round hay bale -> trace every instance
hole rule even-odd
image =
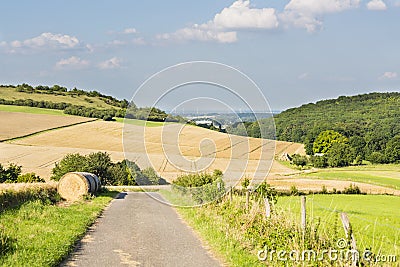
[[[84,195],[89,194],[93,194],[99,190],[101,185],[99,178],[95,175],[91,173],[83,172],[71,172],[64,175],[60,180],[57,188],[58,192],[62,198],[71,201],[80,200]]]

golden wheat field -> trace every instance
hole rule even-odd
[[[279,189],[288,189],[291,185],[295,185],[301,190],[320,190],[324,185],[329,189],[335,188],[339,190],[349,186],[349,182],[331,180],[327,181],[319,181],[297,177],[297,171],[280,164],[272,159],[286,153],[291,154],[295,153],[304,154],[304,146],[301,144],[252,138],[230,135],[193,126],[178,124],[168,124],[157,127],[146,127],[116,122],[107,122],[97,120],[41,133],[24,138],[0,143],[0,163],[6,165],[11,162],[23,166],[23,172],[34,172],[49,181],[54,163],[59,161],[66,155],[72,153],[88,154],[99,151],[107,151],[111,156],[112,160],[117,161],[127,158],[137,163],[141,168],[152,167],[164,178],[170,182],[183,173],[202,171],[210,171],[217,169],[224,171],[227,184],[235,185],[246,176],[256,183],[262,181],[267,178],[270,183]],[[356,183],[364,191],[374,193],[394,193],[390,189],[365,184]]]
[[[123,158],[123,150],[126,157],[137,162],[143,168],[152,165],[165,179],[172,180],[178,175],[188,171],[209,171],[217,168],[223,170],[229,169],[236,180],[244,176],[253,177],[258,167],[264,174],[269,169],[276,145],[276,151],[283,151],[287,148],[291,149],[302,150],[302,145],[285,142],[277,142],[229,135],[197,127],[178,124],[170,124],[160,127],[145,127],[134,125],[126,125],[116,122],[95,121],[46,132],[10,142],[6,144],[2,143],[0,147],[1,151],[0,162],[15,162],[24,166],[26,171],[34,171],[48,179],[53,164],[58,161],[66,154],[79,152],[85,154],[95,151],[108,151],[114,160],[119,160]],[[292,170],[278,165],[279,172],[293,172]]]
[[[16,112],[12,112],[0,111],[0,123],[1,127],[0,134],[0,141],[27,135],[49,129],[78,123],[93,120],[93,119],[81,117],[73,116],[61,116],[55,115],[37,114],[33,114]]]

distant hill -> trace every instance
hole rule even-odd
[[[277,137],[277,140],[304,143],[307,154],[313,154],[313,143],[320,133],[327,130],[332,130],[341,134],[347,139],[350,146],[357,152],[354,153],[362,158],[377,162],[394,162],[395,160],[390,161],[389,158],[399,159],[400,155],[387,155],[394,151],[400,151],[400,145],[397,140],[400,140],[400,92],[394,92],[390,93],[372,93],[353,96],[341,96],[336,99],[324,100],[313,103],[306,104],[296,108],[292,108],[275,115],[274,120],[277,132],[273,132],[271,119],[266,118],[256,122],[246,122],[241,125],[233,125],[227,129],[228,132],[240,135],[247,135],[255,137],[260,137],[262,132],[264,137],[271,138]],[[261,132],[259,125],[262,125]]]
[[[287,141],[302,142],[320,132],[329,129],[337,131],[348,137],[356,135],[361,136],[367,136],[371,134],[380,132],[386,134],[388,138],[400,133],[400,93],[394,92],[392,93],[374,93],[351,96],[342,96],[336,99],[319,101],[315,103],[307,104],[297,108],[292,108],[274,116],[276,125],[276,134],[278,139]]]
[[[0,104],[7,105],[25,106],[61,110],[66,114],[95,118],[100,118],[106,120],[111,120],[115,117],[127,117],[135,119],[158,121],[184,121],[184,119],[178,116],[170,116],[165,112],[156,108],[146,107],[136,107],[132,102],[127,115],[126,113],[129,103],[126,99],[120,100],[108,95],[105,95],[97,91],[87,91],[74,88],[69,90],[65,87],[57,85],[49,86],[45,86],[41,85],[34,87],[25,83],[18,85],[0,85]]]

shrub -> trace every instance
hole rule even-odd
[[[250,185],[250,181],[249,178],[245,177],[241,183],[242,189],[246,190],[249,185]]]
[[[278,194],[275,188],[271,187],[270,185],[265,182],[259,184],[256,189],[255,191],[258,197],[259,198],[263,199],[264,198],[268,198],[269,201],[275,204],[277,203],[277,196]]]
[[[18,176],[17,182],[20,183],[28,183],[41,182],[45,182],[45,180],[41,178],[34,173],[28,173]]]
[[[387,162],[387,160],[384,154],[380,152],[372,152],[371,155],[369,155],[367,159],[373,164],[382,164]]]
[[[324,168],[328,166],[327,161],[327,157],[324,155],[315,155],[311,157],[311,161],[313,166],[317,168]]]
[[[0,225],[0,257],[5,255],[10,252],[14,250],[15,248],[14,244],[15,240],[13,239],[5,232],[4,228]]]
[[[225,185],[222,179],[222,172],[218,170],[214,170],[213,174],[203,173],[191,174],[179,176],[173,183],[173,189],[183,194],[190,195],[196,203],[200,204],[208,202],[213,201],[220,198],[225,192]]]
[[[292,185],[290,188],[290,192],[289,190],[290,195],[297,196],[295,195],[299,195],[299,191],[295,185]]]
[[[362,193],[359,187],[355,185],[351,184],[350,185],[350,186],[345,188],[342,193],[345,194],[362,194]]]
[[[94,174],[100,178],[102,185],[115,185],[119,186],[126,185],[130,186],[135,185],[149,185],[168,184],[165,180],[157,175],[157,173],[151,168],[142,171],[137,164],[128,160],[124,160],[120,162],[114,163],[112,162],[109,154],[105,152],[97,152],[84,156],[77,154],[70,154],[66,156],[58,163],[56,163],[52,171],[53,174],[52,179],[57,181],[65,174],[69,172],[89,172]]]
[[[302,156],[297,154],[293,154],[295,155],[292,155],[292,160],[291,162],[297,166],[303,167],[307,165],[308,161],[308,158],[306,156]]]

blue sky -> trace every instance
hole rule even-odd
[[[281,110],[322,99],[375,91],[400,91],[400,0],[306,0],[208,1],[117,1],[61,1],[57,0],[27,1],[1,1],[0,34],[0,84],[15,84],[24,83],[50,85],[54,84],[91,90],[96,90],[122,98],[130,99],[133,93],[148,77],[164,68],[181,62],[197,60],[215,61],[230,65],[242,71],[257,83],[268,100],[273,110]]]

